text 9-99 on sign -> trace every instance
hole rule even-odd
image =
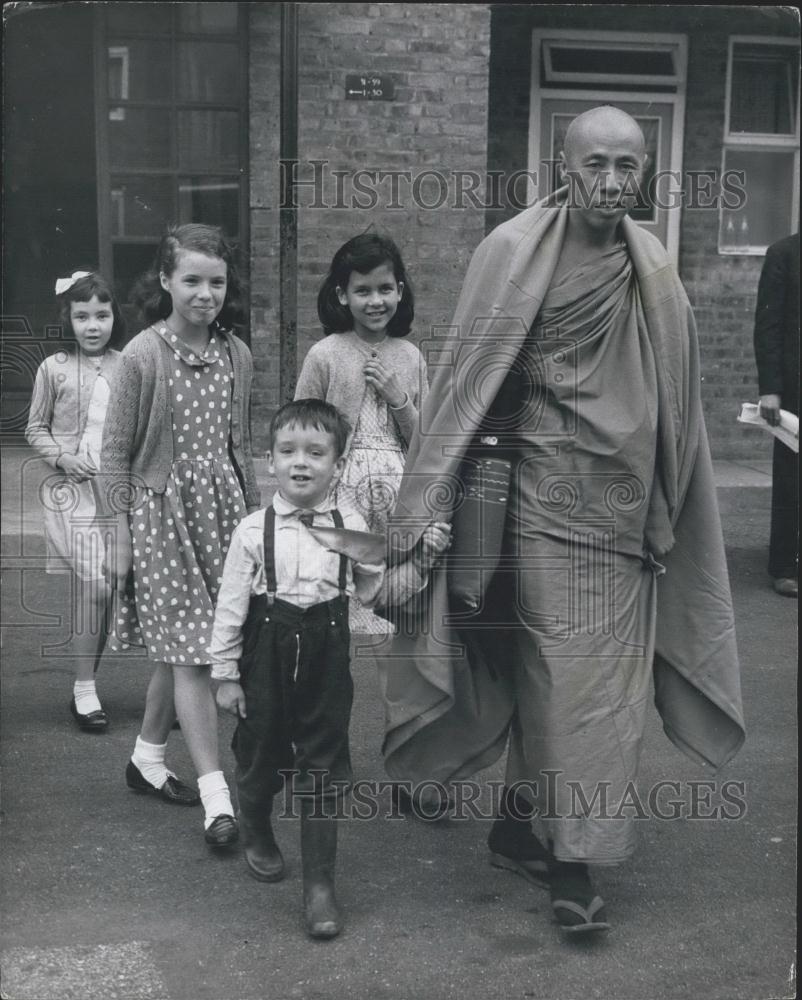
[[[346,99],[357,100],[394,100],[394,80],[386,75],[374,74],[350,74],[346,76],[345,92]]]

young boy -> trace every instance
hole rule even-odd
[[[279,484],[271,506],[247,516],[235,530],[224,567],[211,646],[217,705],[239,717],[233,741],[241,829],[249,872],[260,881],[279,881],[284,875],[283,858],[273,836],[270,819],[273,798],[284,784],[280,770],[295,769],[294,789],[300,800],[304,911],[307,932],[314,938],[332,938],[342,926],[333,884],[337,837],[336,818],[324,815],[322,799],[347,789],[352,777],[348,737],[353,692],[349,654],[348,597],[354,593],[364,605],[403,603],[425,587],[429,569],[448,543],[450,529],[446,524],[431,523],[411,558],[388,571],[384,562],[361,563],[327,549],[317,541],[309,525],[366,531],[365,521],[357,511],[334,509],[329,499],[330,488],[341,472],[349,425],[338,409],[321,400],[305,399],[286,404],[275,414],[270,427],[269,469]]]

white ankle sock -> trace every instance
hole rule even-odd
[[[198,788],[205,813],[204,828],[208,829],[217,817],[221,815],[234,815],[229,790],[223,772],[218,770],[198,777]]]
[[[144,741],[138,735],[131,759],[145,779],[157,788],[161,788],[164,783],[171,774],[164,764],[164,760],[166,752],[166,743],[161,745],[150,744]]]
[[[83,715],[89,715],[91,712],[103,710],[97,695],[95,682],[93,679],[86,681],[74,681],[73,693],[77,712]]]

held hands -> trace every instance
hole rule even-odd
[[[62,453],[57,460],[56,467],[62,471],[70,478],[80,482],[94,477],[97,473],[97,468],[90,458],[74,454]]]
[[[774,427],[779,426],[780,422],[781,397],[777,394],[766,394],[759,397],[759,414],[766,420],[769,425]]]
[[[451,542],[451,526],[443,522],[433,522],[427,526],[423,533],[413,556],[416,567],[422,576],[427,574],[436,563],[440,555],[447,549]]]
[[[401,388],[396,373],[387,369],[378,358],[371,358],[365,363],[363,370],[367,383],[375,388],[379,395],[392,407],[397,408],[402,406],[406,399],[406,394]]]
[[[243,689],[238,681],[228,680],[217,681],[217,689],[215,695],[217,706],[239,718],[246,718],[246,700]]]

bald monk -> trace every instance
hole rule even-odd
[[[588,866],[620,863],[633,852],[637,764],[652,681],[666,735],[688,755],[717,769],[733,757],[745,739],[732,606],[701,399],[697,341],[691,307],[662,244],[627,217],[647,160],[643,136],[636,120],[617,108],[600,106],[573,119],[560,156],[561,190],[490,233],[473,255],[453,322],[453,339],[444,346],[418,432],[412,442],[391,528],[399,550],[414,545],[427,522],[454,518],[460,468],[473,441],[484,432],[500,391],[518,393],[492,431],[513,465],[500,559],[490,552],[477,613],[455,616],[448,581],[461,545],[457,536],[451,566],[435,574],[426,602],[411,608],[381,666],[386,713],[385,762],[389,775],[409,782],[456,782],[495,762],[508,747],[505,793],[489,838],[492,862],[549,888],[555,920],[569,933],[595,932],[609,927],[605,904],[594,888]]]

